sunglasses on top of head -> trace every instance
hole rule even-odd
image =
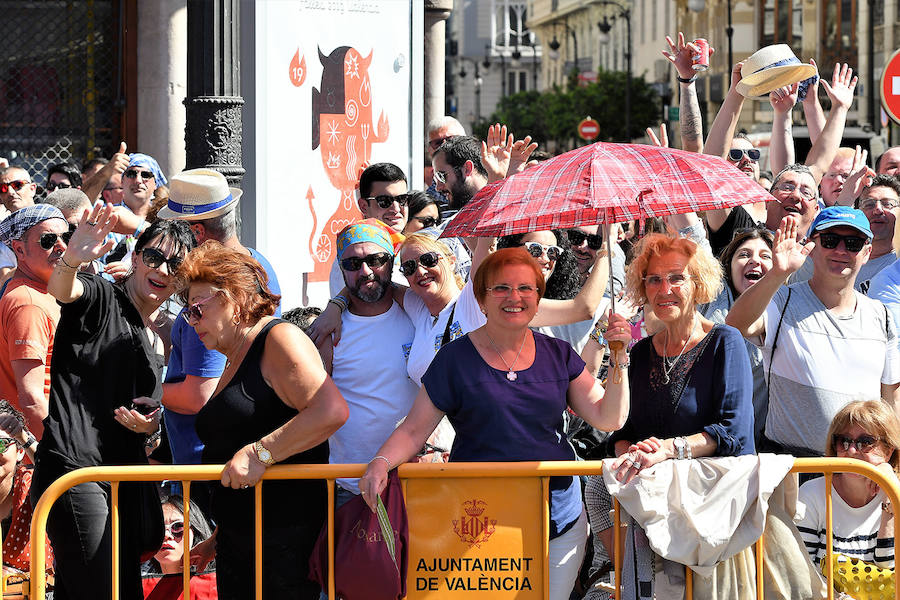
[[[150,171],[144,170],[131,169],[127,169],[123,174],[124,178],[133,179],[140,175],[143,180],[147,181],[155,178],[154,174]]]
[[[140,252],[143,261],[146,266],[154,269],[160,267],[163,263],[167,264],[170,273],[177,271],[183,261],[183,257],[177,256],[173,256],[168,258],[159,250],[155,248],[143,248]]]
[[[364,257],[349,257],[341,260],[341,266],[343,270],[352,272],[359,271],[364,263],[372,269],[379,268],[385,265],[392,257],[388,252],[381,252],[380,253],[370,254]]]
[[[523,245],[534,258],[539,258],[546,253],[547,258],[551,261],[556,261],[563,252],[561,247],[553,245],[549,246],[545,246],[537,242],[524,242]]]
[[[0,193],[9,193],[10,188],[17,192],[27,185],[31,184],[32,182],[25,180],[15,180],[13,181],[4,183],[0,183]]]
[[[416,259],[410,259],[401,263],[399,269],[404,276],[409,277],[415,273],[419,264],[426,268],[432,268],[437,266],[441,255],[434,251],[424,253]]]
[[[603,237],[599,234],[590,234],[577,230],[568,230],[567,235],[572,246],[577,247],[581,245],[586,240],[589,248],[593,250],[598,250],[602,248],[603,242]]]
[[[388,195],[380,195],[373,197],[367,197],[366,199],[370,204],[374,201],[382,209],[387,209],[396,201],[401,208],[407,205],[409,201],[409,194],[402,194],[394,196]]]
[[[836,248],[842,239],[847,251],[855,254],[861,251],[869,240],[865,237],[850,235],[841,235],[836,233],[820,232],[818,235],[821,246],[826,249],[832,249]]]
[[[728,156],[732,162],[740,162],[745,155],[750,160],[755,162],[759,160],[761,155],[760,150],[756,149],[730,149]]]

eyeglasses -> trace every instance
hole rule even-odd
[[[48,182],[46,189],[51,192],[57,189],[68,189],[74,187],[71,183],[63,182]]]
[[[842,240],[847,251],[853,253],[857,253],[861,251],[866,244],[868,240],[864,237],[849,235],[842,235],[835,233],[820,232],[818,235],[822,247],[829,250],[837,247],[839,242]]]
[[[691,277],[690,275],[682,273],[670,273],[664,276],[656,275],[651,275],[643,277],[643,280],[647,288],[656,288],[662,285],[663,281],[667,281],[671,288],[681,288]]]
[[[51,250],[56,244],[58,240],[61,240],[64,245],[68,245],[69,242],[74,231],[74,226],[69,225],[69,231],[59,234],[51,232],[42,233],[39,239],[39,244],[42,249],[47,250]]]
[[[346,271],[354,272],[360,270],[363,263],[373,269],[382,267],[392,258],[390,254],[385,251],[380,253],[370,254],[364,257],[350,257],[341,260],[341,267]]]
[[[165,532],[171,535],[175,540],[179,540],[183,537],[184,533],[184,521],[175,521],[165,527]]]
[[[444,137],[443,137],[432,140],[428,140],[428,146],[431,150],[433,152],[439,148],[440,148],[442,144],[454,136],[449,135]]]
[[[192,326],[203,318],[203,313],[201,306],[217,296],[219,292],[216,292],[210,296],[202,299],[188,306],[181,314],[185,321]]]
[[[561,247],[553,245],[549,246],[545,246],[537,242],[526,242],[522,244],[534,258],[539,258],[545,254],[550,261],[556,261],[563,252]]]
[[[16,440],[12,438],[0,438],[0,454],[4,453],[9,447],[17,444]]]
[[[896,208],[900,205],[897,201],[890,199],[868,199],[860,202],[859,208],[863,210],[873,210],[879,203],[883,210],[892,210]]]
[[[409,201],[409,194],[402,194],[396,196],[386,195],[382,195],[364,198],[371,204],[374,200],[380,208],[385,209],[390,208],[395,201],[401,208],[407,205]]]
[[[143,180],[155,179],[154,174],[150,171],[144,171],[146,170],[139,171],[135,169],[128,169],[122,174],[126,178],[133,179],[140,175]]]
[[[433,227],[438,224],[438,219],[435,217],[413,217],[420,222],[423,228],[428,228]]]
[[[882,440],[879,437],[866,434],[860,436],[855,439],[836,433],[833,437],[833,443],[835,450],[842,448],[846,453],[852,445],[858,452],[869,452],[874,448],[875,444]]]
[[[178,270],[184,259],[179,256],[173,256],[168,258],[159,250],[155,248],[145,248],[140,251],[143,261],[146,266],[154,269],[160,267],[163,263],[167,264],[169,272],[173,273]]]
[[[773,191],[780,191],[788,194],[792,193],[796,190],[799,190],[800,196],[806,200],[810,200],[816,197],[816,191],[813,190],[805,186],[799,187],[793,183],[788,182],[784,182],[770,188]]]
[[[567,232],[568,238],[571,244],[576,247],[582,245],[586,239],[589,249],[598,250],[603,246],[603,237],[599,234],[588,234],[579,230],[568,230]]]
[[[501,298],[505,298],[510,296],[513,290],[517,291],[520,297],[527,298],[534,296],[537,290],[535,286],[525,284],[514,287],[507,284],[499,284],[494,286],[485,288],[490,292],[493,297]]]
[[[756,149],[730,149],[729,151],[728,158],[733,162],[740,162],[745,155],[746,155],[748,159],[755,162],[759,160],[761,155],[760,150]]]
[[[446,184],[447,173],[436,169],[433,172],[433,177],[436,182],[442,184]]]
[[[401,273],[406,277],[410,277],[417,269],[419,264],[426,268],[432,268],[438,265],[441,255],[437,252],[430,252],[424,253],[416,259],[412,259],[402,262],[399,268]]]
[[[10,188],[17,192],[21,190],[25,186],[30,184],[33,182],[26,180],[16,180],[4,183],[0,183],[0,193],[9,193]]]

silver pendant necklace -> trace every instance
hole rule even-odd
[[[517,362],[524,347],[525,342],[527,339],[527,330],[523,336],[523,339],[518,352],[512,364],[507,363],[503,357],[499,349],[485,329],[485,334],[487,337],[493,348],[500,358],[503,363],[507,368],[506,378],[511,382],[517,381],[517,374],[513,369]]]
[[[663,380],[665,384],[670,383],[670,375],[681,358],[686,349],[686,347],[695,333],[698,319],[694,318],[691,333],[684,343],[681,350],[677,356],[670,361],[670,357],[664,356],[668,345],[669,335],[668,329],[666,329],[666,337],[662,354],[663,364]]]

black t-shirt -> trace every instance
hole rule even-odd
[[[47,483],[47,475],[89,466],[148,463],[144,448],[145,435],[125,428],[114,419],[114,408],[129,406],[134,398],[144,396],[162,400],[161,377],[163,358],[155,352],[147,336],[143,319],[122,286],[111,283],[99,276],[78,274],[84,288],[84,294],[73,302],[61,305],[61,314],[55,337],[51,376],[49,415],[44,421],[44,432],[36,457],[38,471],[45,470],[44,476],[35,478]]]
[[[709,240],[713,254],[718,257],[733,239],[735,232],[742,229],[753,228],[759,225],[747,211],[741,206],[733,207],[728,217],[719,229],[715,232],[708,230],[709,236]]]

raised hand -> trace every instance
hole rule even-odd
[[[510,157],[506,175],[509,176],[524,171],[526,167],[531,154],[537,149],[538,145],[536,142],[532,142],[532,136],[527,136],[522,140],[518,140],[514,142],[510,151]]]
[[[772,91],[769,96],[769,100],[773,110],[777,113],[786,113],[791,111],[795,105],[798,99],[799,87],[799,81],[789,86],[783,87]]]
[[[507,127],[498,123],[489,127],[487,141],[482,143],[482,151],[481,155],[482,163],[487,171],[488,175],[487,179],[489,183],[505,178],[509,167],[514,138],[512,134],[507,134]]]
[[[789,275],[795,272],[802,266],[810,252],[815,246],[815,242],[804,243],[804,240],[798,240],[798,236],[802,235],[799,229],[798,220],[790,216],[784,217],[775,234],[773,248],[773,264],[772,271],[785,275]]]
[[[853,206],[856,200],[860,195],[863,189],[870,184],[871,178],[875,176],[875,172],[866,164],[868,154],[867,150],[862,149],[860,145],[856,145],[854,157],[849,176],[845,181],[841,191],[835,203],[844,206]]]
[[[686,42],[683,33],[679,31],[677,43],[669,36],[665,36],[670,49],[669,53],[663,49],[662,53],[675,67],[680,77],[684,79],[691,79],[695,74],[693,67],[693,55],[700,50],[693,42]],[[715,52],[714,48],[710,47],[709,51],[710,57]]]
[[[664,122],[660,124],[660,134],[658,138],[650,126],[646,130],[647,135],[655,146],[660,147],[669,147],[666,125]]]
[[[101,257],[111,251],[115,244],[115,239],[106,239],[118,220],[114,213],[113,204],[97,202],[92,208],[84,210],[78,225],[69,242],[64,257],[68,264],[86,263]]]
[[[835,66],[831,84],[824,80],[821,81],[826,93],[831,100],[832,104],[832,108],[842,108],[848,111],[852,103],[856,85],[859,78],[853,75],[853,69],[846,64],[837,63]]]
[[[741,81],[742,77],[741,70],[743,66],[745,61],[740,61],[734,65],[732,69],[731,82],[729,93],[737,93],[737,84]]]

